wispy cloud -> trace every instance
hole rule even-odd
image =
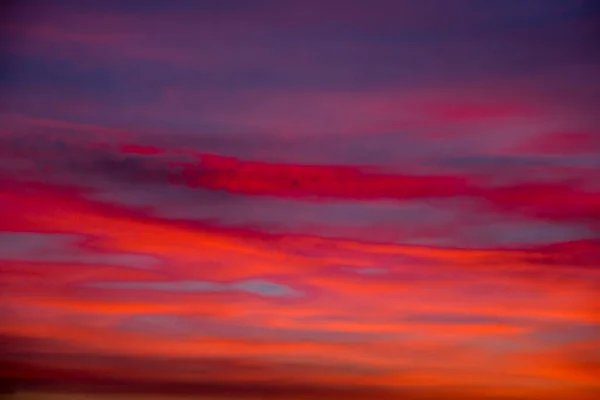
[[[289,287],[272,282],[257,279],[226,283],[222,282],[196,281],[152,282],[100,282],[89,284],[88,287],[112,289],[150,290],[157,291],[180,292],[212,292],[235,291],[241,291],[264,296],[274,296],[274,297],[291,295],[295,292]]]

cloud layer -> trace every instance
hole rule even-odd
[[[591,400],[597,391],[600,362],[600,184],[600,142],[598,58],[590,44],[597,40],[594,4],[563,0],[445,1],[265,1],[64,1],[16,3],[0,24],[3,65],[0,74],[0,378],[17,392],[64,393],[187,395],[232,399],[554,399]]]

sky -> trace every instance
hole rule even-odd
[[[600,104],[599,2],[595,0],[102,0],[7,1],[0,21],[0,379],[20,398],[80,398],[91,394],[129,400],[141,395],[203,399],[500,400],[593,400],[600,391]]]

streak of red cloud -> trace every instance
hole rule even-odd
[[[544,133],[536,137],[513,150],[517,152],[536,154],[565,155],[577,155],[594,154],[600,150],[600,132],[576,132],[554,132]]]

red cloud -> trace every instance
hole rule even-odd
[[[600,150],[600,132],[581,132],[575,131],[573,132],[545,132],[539,135],[532,140],[514,149],[518,153],[520,152],[534,154],[557,155],[592,155]]]

